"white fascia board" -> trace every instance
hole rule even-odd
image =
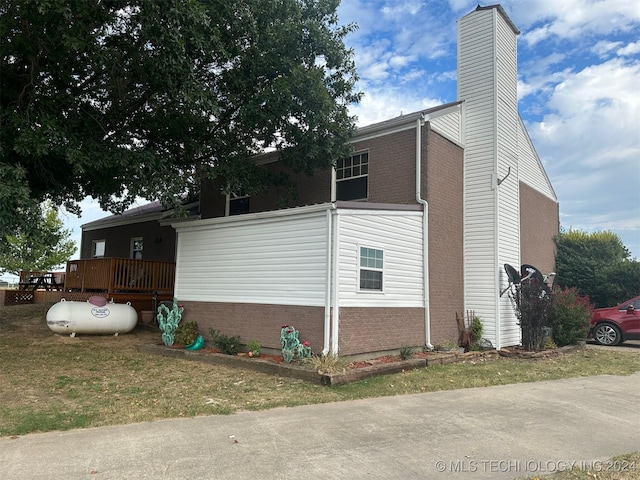
[[[85,224],[80,226],[82,231],[91,231],[114,227],[146,222],[151,221],[158,221],[164,218],[164,212],[157,212],[149,214],[127,217],[120,217],[116,216],[112,219],[109,217]],[[96,222],[100,222],[98,225],[92,225]]]
[[[354,143],[411,129],[415,129],[417,119],[422,118],[428,120],[457,111],[461,110],[461,102],[457,101],[451,103],[415,112],[378,123],[358,128],[348,143]]]

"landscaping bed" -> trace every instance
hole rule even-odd
[[[390,374],[437,365],[442,365],[467,361],[474,361],[495,355],[534,359],[543,358],[566,353],[584,347],[584,345],[560,348],[541,352],[525,352],[518,349],[506,349],[498,351],[470,352],[465,353],[449,352],[422,352],[413,354],[412,358],[405,360],[395,356],[384,356],[364,361],[355,361],[347,364],[341,372],[325,372],[314,370],[310,365],[302,365],[298,362],[285,363],[280,355],[267,355],[251,358],[246,355],[228,355],[220,353],[215,349],[210,348],[194,351],[185,350],[181,348],[169,347],[162,344],[142,344],[137,347],[142,352],[170,357],[247,369],[264,373],[300,379],[313,383],[329,386],[336,386],[380,375]]]

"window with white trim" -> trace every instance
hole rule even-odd
[[[93,241],[92,242],[92,258],[100,258],[105,256],[106,242],[106,240],[95,240]]]
[[[359,274],[359,287],[361,291],[383,291],[383,277],[384,255],[382,250],[365,247],[360,247]]]
[[[339,159],[336,164],[336,196],[337,200],[365,200],[368,196],[368,168],[369,166],[368,151],[356,153],[346,158]]]
[[[236,186],[235,188],[231,188],[227,196],[227,216],[237,215],[250,213],[250,195],[247,194],[242,186]]]
[[[130,258],[135,259],[143,259],[143,237],[131,238],[130,253]]]

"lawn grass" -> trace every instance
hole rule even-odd
[[[52,334],[44,322],[47,305],[0,307],[0,435],[21,435],[26,433],[141,422],[174,417],[187,417],[330,402],[373,397],[505,384],[604,374],[627,375],[640,370],[640,355],[633,353],[588,349],[548,359],[524,360],[497,356],[368,379],[338,387],[329,388],[293,379],[215,365],[145,354],[135,349],[138,343],[159,343],[159,333],[142,329],[120,336],[84,336],[72,338]]]

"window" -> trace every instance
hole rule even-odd
[[[376,249],[364,247],[360,247],[360,272],[359,276],[360,280],[360,290],[375,291],[383,291],[383,251]]]
[[[137,238],[131,238],[130,258],[135,259],[143,259],[143,237]]]
[[[228,216],[235,215],[245,214],[250,212],[250,196],[245,192],[243,188],[236,188],[228,194]]]
[[[368,152],[359,152],[347,158],[338,159],[336,166],[336,194],[337,200],[365,200],[368,196]]]
[[[105,256],[106,241],[104,240],[94,240],[92,243],[92,257],[95,258],[100,258]]]

